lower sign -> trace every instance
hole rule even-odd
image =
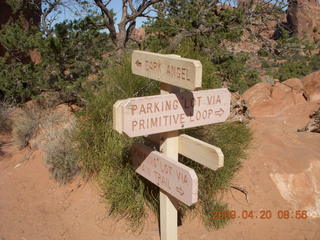
[[[225,121],[229,115],[230,109],[230,94],[228,90],[224,88],[219,89],[203,90],[200,91],[186,92],[174,94],[168,94],[144,97],[132,98],[117,102],[114,106],[114,125],[116,130],[121,133],[124,132],[130,137],[134,137],[147,135],[194,127],[216,123]]]
[[[136,172],[142,176],[158,186],[163,190],[182,202],[189,206],[197,202],[198,198],[198,179],[194,170],[176,161],[171,160],[170,158],[159,152],[155,151],[148,147],[140,143],[134,143],[132,147],[132,160],[136,168]]]

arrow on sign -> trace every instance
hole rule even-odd
[[[216,89],[177,93],[133,98],[128,99],[119,103],[119,99],[114,106],[114,125],[116,130],[121,133],[123,132],[132,137],[142,136],[182,129],[201,126],[225,121],[229,114],[230,110],[230,92],[226,88]]]
[[[194,170],[178,162],[173,160],[169,157],[146,146],[140,143],[133,143],[131,151],[131,158],[136,169],[137,173],[161,188],[163,190],[179,200],[180,201],[190,206],[197,202],[198,198],[198,179],[196,174]]]
[[[184,192],[182,188],[180,187],[176,187],[176,190],[181,196],[184,195]]]
[[[221,107],[219,110],[215,111],[215,115],[219,116],[219,117],[223,115],[224,113],[224,111]]]
[[[202,66],[200,61],[186,58],[182,58],[177,55],[168,55],[135,50],[132,54],[132,64],[131,62],[132,73],[141,76],[156,80],[165,83],[178,87],[190,90],[194,90],[201,87],[202,77]],[[143,64],[143,68],[139,63],[140,60]]]
[[[135,63],[137,67],[141,67],[142,65],[142,64],[138,59]]]

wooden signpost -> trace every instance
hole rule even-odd
[[[194,170],[176,161],[174,161],[165,155],[159,152],[153,150],[147,147],[140,143],[134,143],[132,147],[132,160],[136,168],[136,172],[158,186],[165,191],[177,199],[186,204],[190,206],[197,202],[198,198],[198,180],[196,174]]]
[[[121,133],[124,132],[130,137],[135,137],[170,131],[206,125],[225,121],[229,114],[230,110],[230,92],[226,89],[222,88],[220,89],[204,90],[180,93],[151,96],[145,97],[133,98],[122,101],[116,103],[117,114],[115,116],[115,121],[120,125],[117,125],[116,130]]]
[[[142,76],[175,86],[191,90],[201,87],[202,75],[202,66],[200,61],[190,59],[182,58],[176,55],[166,55],[142,51],[134,51],[132,55],[132,60],[131,67],[134,74]]]
[[[137,173],[160,187],[160,231],[162,240],[177,240],[177,200],[190,206],[198,201],[198,179],[194,170],[178,162],[178,154],[183,155],[213,170],[223,167],[224,156],[220,148],[211,145],[200,140],[184,134],[179,135],[179,129],[201,126],[225,121],[229,115],[230,109],[230,92],[225,88],[186,92],[180,93],[178,87],[191,90],[201,87],[202,77],[202,66],[199,61],[180,57],[176,55],[166,55],[141,51],[134,51],[132,55],[132,73],[162,82],[160,95],[125,99],[117,101],[113,107],[113,128],[120,133],[124,133],[130,137],[147,136],[153,141],[159,143],[160,152],[152,150],[140,143],[133,143],[131,157]]]

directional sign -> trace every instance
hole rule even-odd
[[[141,136],[200,126],[226,121],[230,111],[230,92],[224,88],[219,89],[205,90],[172,94],[168,94],[145,97],[133,98],[120,101],[114,105],[114,126],[118,126],[114,129],[121,133],[124,132],[130,137]]]
[[[176,55],[167,55],[135,50],[132,55],[132,71],[134,74],[142,76],[156,80],[189,90],[193,90],[197,88],[201,87],[202,77],[202,66],[200,61],[180,57]]]
[[[220,148],[212,145],[200,140],[190,136],[186,134],[181,134],[178,138],[178,153],[194,161],[199,163],[208,168],[212,170],[216,170],[224,166],[224,155]],[[155,134],[147,136],[148,139],[154,143],[161,144],[161,134]]]
[[[161,153],[153,150],[140,143],[134,143],[132,147],[132,160],[136,168],[136,172],[153,183],[160,187],[160,188],[179,200],[189,206],[197,202],[198,198],[198,179],[194,170],[176,161],[172,160],[168,157]]]
[[[185,134],[181,134],[179,137],[178,144],[178,150],[179,154],[180,154],[203,165],[204,166],[209,168],[213,170],[216,170],[224,166],[224,156],[220,148],[217,147],[192,137]]]

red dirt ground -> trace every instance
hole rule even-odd
[[[229,223],[225,228],[215,231],[208,231],[203,225],[198,217],[187,217],[179,228],[179,239],[186,240],[192,239],[239,240],[272,240],[320,240],[320,217],[310,217],[303,219],[278,219],[277,210],[308,210],[320,213],[320,167],[311,172],[311,166],[318,167],[320,160],[320,134],[295,132],[308,122],[308,115],[320,105],[315,103],[306,103],[293,106],[275,117],[258,118],[250,121],[250,126],[253,131],[253,143],[248,151],[249,157],[243,161],[243,166],[234,179],[233,183],[244,188],[248,191],[248,202],[243,193],[233,189],[228,190],[221,196],[239,216],[243,210],[253,211],[254,219],[237,218]],[[115,239],[120,240],[140,239],[145,240],[159,239],[159,231],[156,219],[151,213],[141,234],[128,232],[125,220],[117,220],[107,214],[106,205],[103,201],[95,184],[91,182],[85,182],[79,178],[69,185],[61,186],[52,179],[43,162],[40,149],[30,154],[30,150],[19,151],[13,143],[10,136],[2,136],[0,167],[0,240],[101,240]],[[262,210],[269,210],[273,213],[271,219],[258,219]],[[310,178],[313,185],[307,184]]]

